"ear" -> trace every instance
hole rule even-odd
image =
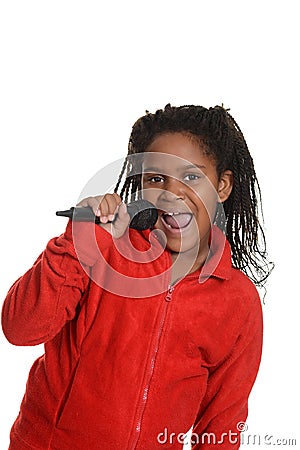
[[[233,186],[233,174],[231,170],[227,170],[223,172],[222,172],[219,179],[218,188],[219,202],[223,203],[227,200],[232,190]]]

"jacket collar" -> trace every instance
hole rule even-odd
[[[210,251],[206,260],[200,272],[199,279],[199,283],[203,283],[206,279],[212,276],[218,278],[226,280],[230,279],[231,277],[232,264],[231,259],[231,251],[229,243],[226,238],[225,234],[214,224],[211,229],[210,240]]]
[[[210,250],[207,258],[203,266],[192,274],[187,276],[199,276],[199,283],[205,282],[208,278],[213,277],[225,280],[229,280],[231,277],[232,264],[231,259],[231,250],[230,245],[221,229],[215,225],[213,225],[210,232],[210,236],[209,240]],[[149,244],[149,235],[151,230],[148,229],[141,232],[141,233]]]

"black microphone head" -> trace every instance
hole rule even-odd
[[[139,231],[142,231],[147,229],[153,227],[156,222],[158,218],[158,212],[155,206],[150,202],[146,200],[141,199],[133,202],[127,205],[127,210],[131,218],[130,227],[135,229]]]

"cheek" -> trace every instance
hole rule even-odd
[[[143,199],[146,200],[155,205],[157,204],[157,195],[156,195],[152,193],[152,194],[145,191],[144,191],[143,195]]]
[[[142,185],[142,198],[146,200],[152,202],[150,203],[156,204],[158,198],[161,193],[162,190],[161,189],[145,188],[143,184]]]
[[[208,184],[199,189],[193,193],[193,198],[192,200],[195,204],[198,211],[202,216],[204,214],[209,217],[213,216],[216,208],[217,200],[218,196],[214,186]]]

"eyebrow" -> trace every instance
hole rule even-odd
[[[184,170],[198,168],[201,170],[204,169],[206,169],[206,166],[204,165],[195,164],[192,164],[184,166],[179,170],[183,169]],[[143,172],[148,172],[153,173],[157,172],[158,173],[162,173],[162,172],[161,168],[153,166],[151,166],[143,169]]]

